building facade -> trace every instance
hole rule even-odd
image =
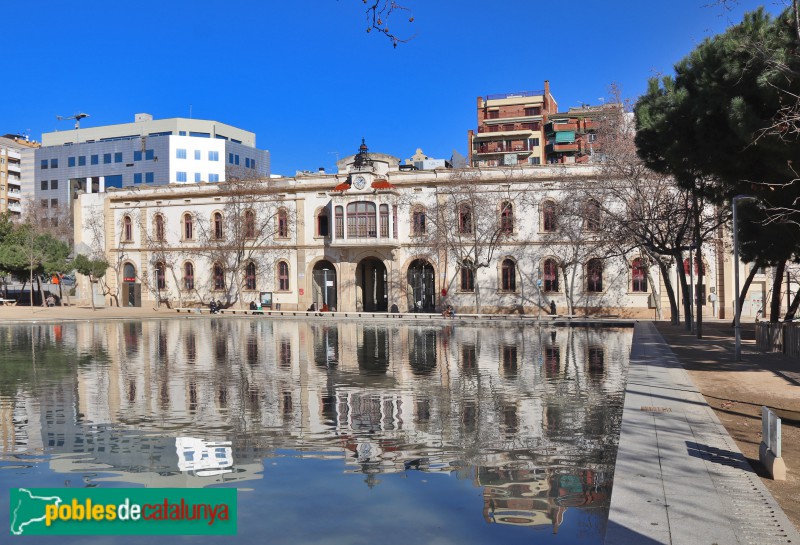
[[[256,137],[254,133],[214,121],[182,118],[154,119],[150,114],[136,114],[134,123],[82,128],[42,134],[42,147],[35,152],[34,182],[29,195],[41,208],[51,208],[66,205],[71,206],[77,192],[103,192],[108,188],[141,188],[160,185],[226,181],[226,176],[269,177],[269,152],[256,148]]]
[[[31,172],[30,165],[32,161],[32,151],[40,145],[18,135],[6,135],[0,138],[0,213],[7,212],[14,216],[19,216],[22,212],[23,181],[26,173]]]
[[[558,106],[550,91],[549,81],[545,80],[543,90],[498,94],[477,98],[477,133],[470,130],[468,136],[469,165],[478,167],[545,164],[545,152],[543,127],[547,120],[549,114],[557,112]]]
[[[134,190],[123,188],[80,196],[75,218],[76,253],[103,254],[112,265],[106,280],[123,305],[168,303],[175,306],[204,305],[212,299],[243,307],[267,294],[271,303],[287,310],[438,312],[449,304],[459,312],[544,314],[553,305],[557,312],[654,317],[655,298],[669,308],[657,270],[638,254],[606,258],[600,243],[603,233],[590,227],[582,241],[566,238],[557,228],[556,204],[575,194],[590,191],[597,172],[589,165],[454,170],[402,171],[397,157],[368,153],[364,145],[358,154],[339,161],[337,174],[316,173],[249,185],[246,198],[226,190],[227,184],[178,184]],[[474,177],[468,186],[477,188],[467,209],[452,188],[465,173]],[[497,235],[469,243],[467,232],[476,233],[493,221],[501,229]],[[716,278],[716,259],[708,258],[707,278]],[[97,304],[112,302],[96,293]]]

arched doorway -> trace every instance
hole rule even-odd
[[[408,289],[407,291],[409,299],[408,304],[409,311],[416,312],[434,312],[436,303],[435,296],[435,275],[433,265],[428,261],[424,259],[417,259],[411,263],[408,272]]]
[[[132,263],[128,262],[123,265],[122,292],[122,299],[120,303],[122,306],[135,307],[141,307],[141,284],[136,282],[136,272],[135,267]]]
[[[368,258],[361,261],[356,268],[356,306],[366,312],[379,311],[388,311],[387,271],[383,262],[376,258]]]
[[[326,260],[316,263],[312,272],[312,295],[315,308],[324,311],[334,311],[337,307],[336,271],[332,263]]]

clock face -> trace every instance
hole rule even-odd
[[[354,181],[354,184],[355,188],[360,190],[364,188],[366,184],[366,179],[362,176],[357,176]]]

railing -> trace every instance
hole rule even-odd
[[[771,352],[781,352],[790,357],[800,359],[800,324],[790,323],[773,323],[761,321],[756,323],[755,332],[757,348],[762,351]]]
[[[512,93],[497,94],[487,95],[484,100],[494,100],[523,97],[542,96],[544,95],[544,90],[537,90],[533,91],[524,91]]]

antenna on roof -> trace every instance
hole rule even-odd
[[[72,116],[56,116],[58,120],[62,120],[75,119],[75,129],[80,129],[80,120],[84,118],[91,116],[85,113],[78,113]]]

